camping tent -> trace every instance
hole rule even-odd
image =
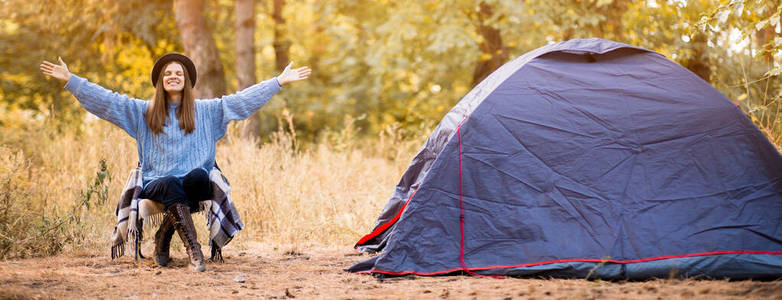
[[[690,71],[652,51],[600,39],[569,40],[536,49],[503,65],[468,93],[441,121],[407,169],[371,232],[355,245],[363,251],[383,251],[378,255],[354,265],[347,271],[397,275],[411,274],[430,275],[470,272],[486,275],[522,275],[616,279],[640,279],[675,275],[720,278],[775,278],[782,275],[782,156],[736,105]]]

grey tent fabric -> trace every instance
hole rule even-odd
[[[481,274],[585,277],[589,274],[606,279],[666,277],[675,269],[680,275],[740,278],[777,278],[782,271],[782,156],[734,104],[701,79],[658,53],[602,39],[570,40],[536,49],[502,66],[469,92],[441,121],[397,184],[373,231],[355,245],[363,251],[383,251],[379,255],[350,267],[348,271],[395,275],[408,274],[433,275],[467,271]]]
[[[383,225],[393,223],[394,217],[400,213],[404,205],[411,197],[431,168],[432,164],[455,132],[456,127],[494,90],[509,77],[531,60],[547,53],[561,51],[566,51],[572,53],[587,53],[604,54],[622,48],[637,49],[643,51],[647,50],[618,43],[611,43],[598,39],[577,39],[542,47],[529,52],[505,64],[496,70],[463,97],[445,116],[429,136],[404,173],[380,215],[372,232],[356,244],[362,251],[373,252],[380,250],[385,243],[388,231]]]

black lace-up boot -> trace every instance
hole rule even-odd
[[[188,206],[181,204],[174,204],[169,207],[168,211],[174,218],[174,227],[182,240],[190,259],[192,270],[201,272],[205,271],[205,263],[200,245],[197,240],[197,234],[190,213],[190,209]]]
[[[174,225],[175,221],[173,215],[170,213],[165,213],[163,219],[155,236],[155,249],[153,257],[155,262],[160,266],[166,266],[170,260],[169,250],[172,238],[175,231]]]

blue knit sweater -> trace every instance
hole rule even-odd
[[[78,100],[87,111],[122,128],[137,141],[139,159],[142,165],[142,176],[145,183],[152,180],[171,175],[180,177],[197,168],[201,168],[209,172],[215,164],[216,142],[225,135],[228,123],[232,120],[242,120],[249,117],[281,89],[279,82],[274,78],[258,83],[234,94],[207,100],[196,100],[194,114],[195,128],[189,135],[180,129],[175,109],[180,103],[170,103],[169,113],[163,133],[156,135],[147,126],[144,115],[150,102],[133,98],[113,92],[76,75],[72,75],[65,86]]]

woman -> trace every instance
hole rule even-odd
[[[62,59],[58,57],[59,65],[45,61],[39,66],[44,74],[67,82],[65,88],[73,94],[87,111],[120,127],[136,140],[140,163],[142,167],[143,187],[140,197],[154,200],[162,203],[166,212],[164,220],[156,234],[154,259],[158,265],[165,266],[169,260],[168,250],[174,230],[178,232],[187,250],[192,268],[197,271],[205,271],[205,264],[190,213],[198,208],[198,201],[208,199],[211,195],[211,185],[207,174],[215,164],[216,142],[225,135],[228,123],[232,120],[242,120],[249,117],[262,106],[287,83],[307,79],[311,72],[307,66],[291,70],[292,62],[276,77],[256,84],[234,94],[215,99],[195,100],[192,91],[197,79],[195,66],[187,56],[170,52],[157,59],[152,70],[151,79],[156,93],[151,101],[134,99],[108,90],[71,73]]]

